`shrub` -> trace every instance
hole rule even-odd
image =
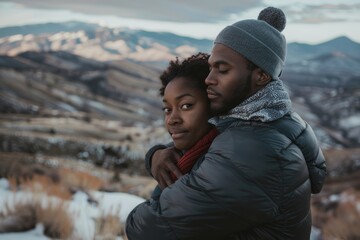
[[[46,204],[43,204],[38,200],[34,198],[31,201],[14,203],[13,208],[6,204],[4,212],[0,214],[0,232],[14,232],[30,230],[35,227],[37,223],[42,223],[44,227],[44,234],[52,238],[57,238],[64,239],[69,238],[73,231],[73,223],[71,218],[67,211],[68,205],[63,201],[55,203],[50,201]]]

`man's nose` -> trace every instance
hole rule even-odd
[[[213,73],[212,72],[211,70],[210,72],[205,80],[205,84],[208,85],[212,85],[216,84],[217,81]]]

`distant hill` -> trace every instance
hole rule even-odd
[[[125,124],[144,123],[148,124],[159,119],[161,115],[161,103],[158,91],[160,84],[158,78],[159,72],[148,67],[124,60],[118,62],[106,63],[84,58],[67,52],[24,52],[15,57],[0,56],[0,79],[1,83],[0,94],[0,112],[4,113],[46,115],[56,111],[59,116],[64,116],[73,114],[90,118],[99,118],[111,120],[119,120]]]
[[[328,51],[325,53],[321,53],[317,55],[312,55],[312,56],[302,60],[290,62],[287,63],[284,72],[306,72],[319,75],[335,75],[340,77],[354,76],[360,76],[360,56],[355,56],[342,51]]]
[[[290,63],[305,60],[316,57],[316,56],[326,54],[337,52],[340,52],[350,56],[356,57],[360,57],[360,43],[355,42],[348,38],[343,36],[344,37],[339,37],[326,42],[320,44],[314,45],[299,43],[292,43],[288,44],[287,59]]]

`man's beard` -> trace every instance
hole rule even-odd
[[[241,87],[240,85],[240,89],[236,90],[232,99],[229,99],[226,103],[225,101],[223,105],[221,108],[212,110],[212,115],[215,116],[220,116],[227,115],[231,109],[235,108],[237,106],[245,100],[251,96],[251,72],[247,77],[246,81]]]

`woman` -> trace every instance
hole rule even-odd
[[[210,117],[210,111],[209,102],[206,91],[207,87],[204,81],[209,72],[208,60],[209,55],[203,53],[199,53],[188,58],[181,62],[177,58],[176,61],[171,61],[169,66],[160,77],[162,84],[159,94],[163,97],[165,121],[165,125],[174,142],[174,148],[186,154],[177,162],[181,169],[182,174],[189,172],[192,166],[198,158],[206,152],[217,132],[214,126],[207,122]]]
[[[171,61],[168,67],[160,77],[162,84],[160,94],[163,98],[165,126],[173,140],[174,147],[183,156],[178,160],[177,164],[182,174],[189,173],[192,168],[196,168],[201,162],[211,143],[218,133],[215,127],[207,121],[211,117],[209,103],[206,90],[205,80],[209,73],[209,68],[208,61],[209,55],[203,53],[199,53],[181,61],[178,59]],[[132,218],[143,218],[145,222],[148,215],[161,215],[161,208],[157,202],[161,196],[161,190],[157,186],[152,195],[151,199],[137,206],[129,215],[127,222],[127,227],[133,223]],[[159,231],[157,236],[141,236],[140,229],[137,233],[127,231],[128,239],[140,239],[139,236],[143,239],[159,239],[165,237],[164,233]],[[173,176],[174,182],[177,177]]]

